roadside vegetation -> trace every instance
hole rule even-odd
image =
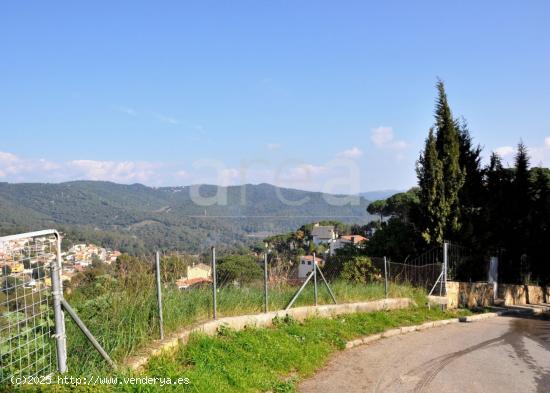
[[[185,375],[191,382],[189,391],[208,392],[213,391],[236,392],[293,392],[298,381],[311,375],[325,364],[330,355],[345,348],[346,342],[358,337],[382,332],[395,327],[415,325],[430,321],[450,318],[470,313],[464,310],[455,312],[420,307],[412,309],[345,315],[334,319],[312,318],[300,323],[292,319],[278,320],[274,329],[248,329],[238,332],[222,329],[216,338],[202,335],[193,336],[188,345],[180,346],[173,354],[167,354],[151,359],[145,374],[153,376],[175,376]]]
[[[117,362],[121,362],[127,356],[159,337],[157,301],[153,275],[144,273],[140,279],[132,279],[127,283],[122,283],[123,279],[106,274],[98,277],[93,281],[93,285],[88,285],[73,292],[68,299],[98,340]],[[163,307],[164,327],[166,334],[212,318],[212,291],[209,286],[185,291],[179,290],[169,283],[163,290]],[[262,282],[253,282],[243,287],[228,285],[220,287],[218,295],[218,317],[258,313],[263,311],[264,299]],[[69,356],[69,367],[72,373],[81,374],[96,370],[105,370],[106,365],[84,337],[73,322],[67,319],[68,346],[71,353],[78,353],[80,356]],[[384,298],[384,283],[374,282],[367,284],[339,280],[330,284],[340,303],[374,300]],[[285,284],[276,284],[269,287],[269,310],[282,310],[289,302],[298,287]],[[405,285],[391,285],[389,289],[389,297],[410,297],[420,304],[425,304],[425,296],[421,290]],[[310,284],[296,301],[295,306],[313,305],[313,289]],[[332,300],[327,290],[319,286],[319,304],[331,304]]]
[[[78,391],[111,392],[183,392],[294,392],[299,381],[310,376],[325,364],[332,354],[345,348],[346,342],[356,338],[385,331],[392,328],[415,325],[430,321],[452,318],[471,314],[468,310],[444,311],[438,308],[415,307],[409,309],[344,315],[333,319],[321,318],[311,318],[299,323],[291,318],[276,319],[273,328],[249,328],[239,332],[226,328],[219,329],[218,334],[212,337],[194,333],[186,345],[181,345],[174,350],[152,358],[141,374],[130,374],[120,371],[114,375],[121,380],[126,377],[151,377],[179,379],[188,378],[190,384],[164,387],[148,385],[80,386]],[[54,385],[26,388],[22,391],[63,392],[73,391],[74,387]],[[112,371],[103,374],[97,371],[97,375],[113,375]],[[96,375],[90,372],[84,375]]]

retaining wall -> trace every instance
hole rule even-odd
[[[480,282],[471,283],[465,282],[447,282],[447,296],[448,298],[447,302],[448,308],[466,307],[470,308],[477,307],[486,307],[492,305],[494,302],[494,291],[493,284]]]
[[[447,282],[447,303],[449,308],[464,307],[486,307],[494,304],[494,293],[493,284],[484,282],[466,283],[468,282]],[[516,305],[537,304],[550,302],[550,287],[543,287],[531,285],[498,284],[498,288],[497,297],[503,300],[506,306]]]

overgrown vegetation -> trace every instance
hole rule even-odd
[[[293,392],[301,379],[311,375],[318,369],[324,365],[331,354],[344,348],[346,342],[355,338],[384,331],[396,327],[419,324],[430,321],[450,318],[470,314],[464,310],[453,312],[420,307],[412,309],[353,314],[342,316],[332,319],[312,318],[300,323],[290,318],[276,320],[273,329],[252,328],[237,332],[226,328],[220,329],[217,336],[211,337],[198,334],[192,335],[188,344],[179,346],[175,351],[152,358],[142,376],[177,379],[183,377],[188,378],[190,383],[186,386],[114,386],[93,386],[94,391],[109,392],[115,391],[126,392],[130,391],[151,392],[169,391],[218,392]],[[70,391],[70,387],[42,387],[43,391],[52,391],[63,392]],[[118,374],[121,379],[125,374]]]
[[[123,254],[114,266],[99,265],[82,274],[73,283],[66,297],[107,351],[119,362],[159,335],[157,301],[152,262]],[[166,333],[212,318],[212,294],[210,286],[183,291],[177,289],[173,282],[179,273],[171,274],[168,270],[180,272],[188,261],[175,256],[166,256],[162,261],[164,286],[163,292],[164,305],[163,314]],[[248,274],[241,276],[242,270],[235,261],[240,260],[256,263],[251,256],[221,258],[220,268],[230,262],[233,269],[227,269],[226,273],[237,274],[220,286],[218,294],[218,316],[228,316],[262,312],[264,303],[263,282]],[[72,322],[67,322],[68,344],[71,353],[78,353],[79,357],[69,356],[69,366],[72,373],[79,374],[104,369],[105,364]],[[337,280],[330,285],[340,303],[379,299],[384,297],[384,285],[378,282],[356,282]],[[276,310],[284,308],[298,287],[284,283],[271,283],[269,289],[269,309]],[[425,304],[425,295],[421,290],[399,285],[392,285],[388,294],[392,297],[411,297],[421,304]],[[298,299],[296,306],[313,305],[313,289],[310,284]],[[332,300],[327,290],[319,286],[319,304],[330,304]],[[234,280],[239,280],[238,286],[234,286]]]

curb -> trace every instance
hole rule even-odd
[[[391,329],[381,333],[366,336],[347,342],[345,348],[350,349],[359,346],[372,343],[384,338],[394,337],[392,336],[402,335],[417,331],[421,331],[432,328],[463,322],[473,322],[500,316],[505,314],[508,312],[494,312],[481,314],[464,317],[455,318],[443,320],[432,321],[424,323],[423,324]]]

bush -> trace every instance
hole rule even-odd
[[[217,269],[217,273],[222,283],[237,282],[240,284],[245,284],[262,277],[262,270],[258,265],[253,257],[248,255],[230,255],[220,259]]]
[[[376,281],[380,278],[380,271],[374,266],[372,261],[369,257],[363,256],[356,256],[345,262],[344,262],[340,276],[343,280],[359,283],[364,283]]]

